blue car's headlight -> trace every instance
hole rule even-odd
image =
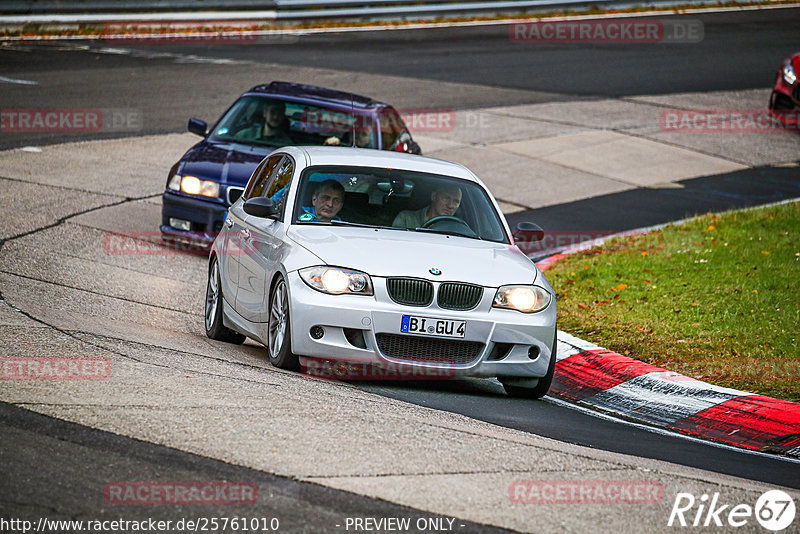
[[[313,289],[330,294],[349,294],[372,295],[373,291],[371,280],[368,274],[353,270],[324,266],[316,266],[303,269],[299,271],[302,280]]]
[[[188,194],[210,197],[219,197],[219,183],[208,180],[202,180],[196,177],[188,175],[183,176],[176,174],[169,179],[168,188],[175,191],[181,191]]]
[[[503,286],[498,289],[493,302],[493,307],[511,309],[526,313],[532,313],[540,311],[544,309],[549,305],[551,298],[550,294],[542,287],[531,285],[521,285],[519,286]]]
[[[797,79],[797,76],[792,64],[791,59],[784,64],[782,70],[782,74],[784,82],[788,85],[794,84]]]

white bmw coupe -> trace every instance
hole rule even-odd
[[[253,173],[242,196],[231,206],[210,253],[205,314],[206,334],[213,339],[241,344],[247,336],[265,345],[272,365],[286,369],[299,369],[301,358],[387,366],[408,371],[410,376],[485,377],[497,377],[509,395],[541,399],[548,391],[554,374],[556,338],[556,304],[554,290],[532,261],[517,247],[514,241],[542,239],[543,231],[533,223],[521,223],[513,234],[490,192],[476,175],[461,165],[421,156],[344,147],[283,147],[266,157]]]

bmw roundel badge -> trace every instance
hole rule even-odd
[[[434,267],[430,269],[429,272],[434,275],[441,275],[442,271],[439,269]]]

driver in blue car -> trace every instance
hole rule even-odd
[[[403,227],[413,229],[421,227],[428,221],[436,217],[443,216],[454,216],[460,205],[462,197],[462,191],[456,186],[444,186],[433,191],[431,195],[431,203],[427,206],[418,210],[405,210],[400,212],[395,218],[392,224],[395,227]]]
[[[256,123],[240,131],[233,135],[234,138],[249,141],[256,141],[269,144],[273,146],[281,146],[295,144],[289,136],[287,132],[289,129],[289,121],[286,115],[286,107],[284,102],[276,101],[270,101],[261,105],[258,115],[258,119]]]
[[[343,207],[345,192],[344,188],[341,183],[335,180],[325,180],[317,185],[312,196],[312,206],[308,207],[302,207],[302,213],[298,216],[298,220],[304,222],[312,222],[317,221],[321,222],[340,221],[341,219],[337,216],[339,212]]]

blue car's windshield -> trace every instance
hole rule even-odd
[[[378,148],[378,135],[376,118],[370,114],[330,108],[263,97],[247,96],[239,99],[222,118],[210,136],[211,141],[234,142],[277,147],[287,145],[355,145],[362,148]]]
[[[295,224],[330,224],[336,226],[355,225],[447,234],[505,243],[509,242],[499,215],[483,187],[476,183],[458,178],[404,170],[346,166],[318,166],[305,169],[300,179],[292,219]]]

